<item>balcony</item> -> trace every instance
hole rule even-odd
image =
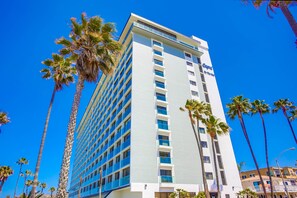
[[[171,158],[169,157],[160,157],[160,163],[169,164],[171,164]]]
[[[171,176],[161,176],[161,182],[164,183],[173,183],[173,177]]]
[[[130,162],[130,156],[129,156],[125,158],[121,161],[121,167],[123,167],[129,164]]]
[[[159,145],[162,146],[170,146],[170,141],[168,140],[164,140],[160,139],[159,141]]]
[[[130,182],[130,175],[123,177],[120,179],[120,186],[128,185]]]
[[[128,147],[129,145],[130,147],[130,138],[127,139],[127,140],[123,142],[121,148],[122,146],[122,150]]]
[[[112,188],[116,188],[120,186],[119,185],[120,180],[118,179],[112,182]]]
[[[120,167],[120,162],[116,163],[113,165],[113,170],[115,171],[119,169]]]

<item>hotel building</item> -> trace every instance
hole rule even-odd
[[[189,192],[196,193],[203,190],[202,174],[195,140],[187,113],[180,111],[180,107],[184,106],[187,99],[194,99],[206,102],[211,104],[213,114],[225,121],[224,114],[212,64],[210,59],[207,42],[194,36],[188,37],[132,13],[122,32],[119,40],[125,47],[113,75],[108,77],[102,75],[77,130],[76,145],[74,164],[69,192],[69,197],[97,197],[102,191],[102,197],[115,198],[167,198],[169,194],[177,189],[183,189]],[[226,136],[217,137],[215,141],[216,154],[219,170],[219,177],[223,198],[236,197],[236,193],[241,189],[241,183],[230,138],[227,134]],[[199,132],[201,133],[204,161],[209,189],[214,197],[216,189],[214,168],[210,138],[206,133],[205,128],[201,125]],[[99,184],[100,172],[102,172],[102,188]]]

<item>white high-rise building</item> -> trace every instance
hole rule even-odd
[[[180,107],[184,106],[187,99],[194,99],[210,103],[214,115],[225,121],[225,117],[212,65],[209,54],[207,42],[194,36],[188,37],[132,13],[123,30],[119,40],[125,47],[124,51],[113,75],[109,77],[102,76],[96,88],[78,128],[77,143],[69,197],[97,197],[102,191],[102,197],[115,198],[167,198],[169,194],[177,189],[183,189],[189,192],[196,193],[203,190],[202,172],[196,143],[187,113],[180,111]],[[241,184],[230,137],[227,135],[218,137],[215,141],[215,147],[219,171],[219,177],[222,193],[222,198],[236,197],[236,193],[241,189]],[[212,195],[216,195],[215,175],[210,138],[206,133],[205,129],[202,125],[200,130],[208,185]],[[102,188],[99,184],[100,172],[102,172]]]

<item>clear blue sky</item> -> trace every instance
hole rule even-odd
[[[1,93],[0,98],[0,109],[9,112],[12,122],[3,128],[0,137],[0,165],[11,165],[15,171],[14,177],[10,177],[5,185],[2,196],[13,193],[18,168],[15,162],[21,157],[26,157],[31,163],[23,168],[34,170],[41,135],[49,101],[53,86],[52,82],[41,79],[39,71],[43,66],[40,62],[49,57],[52,52],[57,52],[58,47],[54,44],[54,40],[61,36],[68,36],[71,17],[79,17],[81,12],[85,11],[90,16],[99,15],[107,21],[116,23],[119,35],[130,13],[132,12],[189,36],[195,35],[209,42],[211,56],[224,107],[231,97],[241,94],[252,99],[264,99],[270,103],[280,98],[289,98],[297,103],[296,89],[297,85],[297,65],[296,61],[297,50],[294,44],[295,38],[289,26],[282,13],[278,10],[273,19],[268,18],[264,7],[258,10],[251,6],[242,5],[239,0],[214,1],[191,0],[187,1],[147,0],[106,1],[98,0],[63,0],[40,1],[34,0],[23,1],[12,0],[3,2],[0,9],[1,21],[1,42],[0,55],[1,59],[0,74]],[[68,121],[75,87],[72,85],[56,95],[56,100],[54,105],[44,152],[39,179],[56,188]],[[282,150],[295,145],[289,128],[283,116],[279,114],[266,116],[270,148],[270,161],[274,166],[274,159]],[[231,134],[237,160],[246,162],[245,169],[253,169],[254,166],[240,127],[237,121],[228,121],[233,130]],[[246,123],[260,166],[265,166],[262,128],[258,116],[251,118],[246,118]],[[83,94],[78,119],[80,119],[95,87],[93,84],[87,84]],[[294,166],[297,158],[297,151],[289,151],[280,160],[280,164]],[[297,19],[297,7],[293,7],[291,11]],[[22,178],[19,184],[19,191],[23,185]],[[297,132],[297,120],[293,125]]]

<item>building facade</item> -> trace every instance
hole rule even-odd
[[[113,75],[108,77],[102,75],[78,128],[74,164],[69,192],[69,197],[96,197],[101,191],[102,197],[119,198],[155,198],[167,198],[170,193],[180,188],[193,193],[203,190],[202,176],[198,153],[190,122],[187,113],[181,112],[179,108],[184,106],[187,99],[194,99],[210,103],[214,115],[225,121],[225,118],[213,69],[208,50],[207,42],[194,36],[188,37],[132,13],[123,30],[119,40],[125,47]],[[216,155],[219,168],[219,177],[223,198],[235,197],[237,192],[242,189],[230,137],[227,135],[219,137],[215,140]],[[215,197],[216,191],[215,177],[210,138],[201,123],[200,131],[201,135],[206,173],[209,189]],[[102,186],[99,185],[100,173],[102,173]]]
[[[272,186],[270,183],[269,177],[269,173],[267,168],[264,168],[260,169],[260,173],[264,181],[266,192],[269,193],[271,192],[271,188],[273,188],[274,196],[274,198],[283,198],[288,197],[286,190],[287,189],[291,198],[297,198],[297,168],[295,167],[284,167],[280,168],[276,167],[271,167],[271,169],[270,173],[272,177]],[[253,191],[257,193],[260,197],[264,197],[263,187],[262,187],[259,176],[257,170],[251,170],[249,171],[245,171],[240,173],[243,188],[248,188]],[[282,178],[282,175],[284,180],[283,182]]]

